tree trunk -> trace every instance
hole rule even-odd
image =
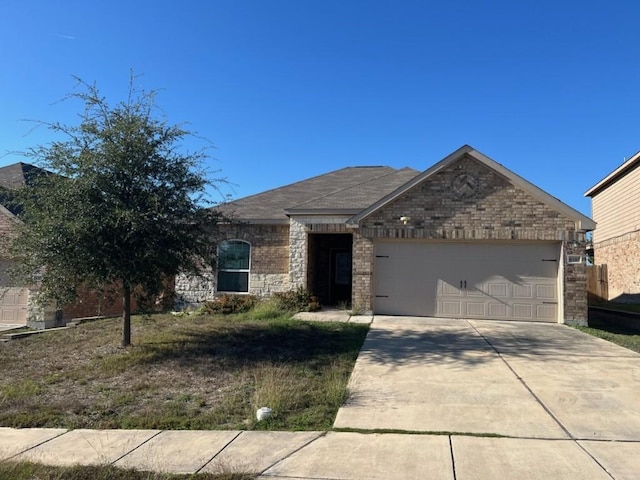
[[[123,281],[123,321],[122,342],[122,346],[125,347],[131,345],[131,286],[127,281]]]

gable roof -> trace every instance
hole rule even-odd
[[[360,221],[396,199],[408,191],[459,160],[465,156],[471,157],[504,177],[515,186],[523,190],[552,209],[561,213],[576,222],[576,228],[583,230],[594,230],[596,225],[594,221],[534,185],[468,145],[464,145],[425,171],[390,193],[350,219],[347,223],[349,227],[357,227]]]
[[[347,167],[281,187],[226,203],[216,208],[233,219],[255,223],[289,223],[288,215],[305,214],[333,214],[354,215],[405,183],[420,172],[410,168],[397,169],[386,166],[366,166],[364,167]]]
[[[18,162],[4,167],[0,167],[0,204],[8,210],[12,215],[19,215],[22,211],[22,206],[18,204],[14,201],[14,194],[11,192],[22,187],[32,185],[37,177],[51,173],[43,169],[27,163]]]
[[[627,160],[620,166],[602,180],[585,192],[584,196],[593,197],[614,183],[634,169],[640,166],[640,152],[638,152]]]
[[[3,167],[0,167],[0,187],[11,190],[32,184],[35,178],[43,174],[50,173],[43,169],[30,164],[20,162]]]

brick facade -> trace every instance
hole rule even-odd
[[[595,244],[595,260],[597,265],[607,265],[609,299],[636,303],[640,303],[640,231],[634,231],[618,237]]]
[[[225,240],[240,240],[248,242],[251,246],[251,259],[249,283],[249,293],[258,296],[269,296],[276,291],[285,291],[290,289],[289,266],[289,225],[282,225],[233,224],[222,226],[219,235],[218,241]],[[176,279],[175,293],[178,305],[182,307],[197,304],[214,299],[217,293],[215,272],[200,276],[178,275]]]
[[[122,315],[123,309],[123,299],[116,295],[108,296],[95,290],[84,289],[83,291],[79,292],[77,300],[72,304],[67,304],[62,307],[62,320],[65,322],[74,318],[78,318],[96,316],[115,316]],[[136,312],[138,309],[136,298],[132,298],[132,312]]]
[[[373,242],[376,238],[463,241],[485,241],[489,240],[514,241],[524,240],[559,241],[563,243],[563,259],[568,254],[584,254],[584,232],[577,231],[574,220],[565,217],[525,191],[516,187],[499,174],[471,157],[463,157],[445,169],[433,175],[384,207],[362,220],[355,239],[353,268],[354,272],[353,304],[368,311],[372,304]],[[576,265],[564,265],[560,272],[563,277],[563,319],[568,322],[586,324],[587,314],[586,281],[586,266],[584,262]],[[465,195],[456,194],[452,187],[462,173],[471,175],[475,182],[473,191]],[[405,225],[400,217],[410,217],[410,221]],[[579,241],[574,248],[573,241]]]
[[[54,302],[43,306],[34,301],[38,290],[30,290],[27,324],[30,328],[41,329],[63,326],[73,319],[100,316],[121,316],[123,312],[123,300],[119,291],[107,292],[82,287],[77,290],[76,300],[72,303],[63,305],[58,308]],[[165,292],[150,301],[144,306],[144,310],[163,311],[170,307],[173,301],[173,280],[166,282]],[[131,299],[131,310],[133,314],[140,313],[141,309],[137,296],[133,295]]]
[[[316,215],[311,202],[307,213],[289,211],[288,225],[281,222],[284,218],[274,218],[273,225],[248,223],[230,225],[223,230],[223,238],[243,240],[251,243],[250,293],[266,297],[273,291],[287,290],[303,286],[330,297],[323,279],[332,278],[328,264],[332,249],[336,251],[350,244],[352,249],[352,280],[351,297],[353,309],[371,310],[373,303],[375,244],[378,239],[409,239],[425,241],[503,242],[555,242],[562,259],[558,267],[558,289],[563,293],[558,300],[560,321],[585,324],[587,319],[586,266],[584,261],[578,264],[568,264],[566,255],[585,255],[585,232],[578,229],[580,224],[591,225],[590,220],[569,208],[497,164],[465,146],[459,157],[450,156],[448,160],[410,181],[405,192],[367,215],[341,214],[349,205],[336,199],[336,210],[318,206]],[[201,298],[215,295],[215,274],[197,285]],[[271,202],[282,201],[271,193],[264,193]],[[357,200],[362,191],[348,193]],[[290,199],[291,205],[282,205],[282,211],[296,203]],[[318,178],[308,184],[314,189]],[[247,215],[254,214],[253,210],[247,210]],[[185,289],[176,288],[178,294]]]
[[[373,284],[372,280],[374,265],[374,245],[371,238],[364,237],[357,231],[354,236],[353,253],[353,262],[352,273],[353,277],[352,294],[352,304],[354,308],[361,310],[368,311],[372,309],[372,304]]]

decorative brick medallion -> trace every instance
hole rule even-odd
[[[468,198],[475,194],[478,188],[478,182],[476,178],[472,175],[466,172],[458,175],[453,179],[452,184],[452,188],[454,195],[458,198]]]

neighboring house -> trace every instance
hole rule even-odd
[[[536,321],[587,324],[585,233],[595,227],[594,222],[471,147],[465,145],[422,173],[408,168],[372,167],[347,168],[228,203],[219,208],[233,220],[224,228],[224,240],[219,243],[218,270],[208,277],[176,279],[176,294],[188,303],[210,299],[220,293],[265,295],[304,286],[325,305],[351,304],[353,309],[371,311],[377,314]]]
[[[16,205],[11,203],[11,191],[28,185],[39,175],[46,174],[46,171],[32,165],[19,162],[11,165],[0,168],[0,233],[3,242],[11,236],[16,226],[20,221],[17,216],[20,212],[20,208]],[[0,257],[0,323],[22,325],[26,325],[28,316],[30,292],[28,286],[18,287],[12,285],[9,276],[9,270],[13,262],[4,252]]]
[[[29,294],[28,288],[12,286],[9,275],[9,270],[13,262],[4,256],[0,256],[0,323],[7,324],[24,325],[27,321],[27,317]],[[0,235],[3,241],[11,236],[18,220],[14,214],[6,208],[0,205]]]
[[[613,300],[640,303],[640,152],[638,152],[584,194],[591,198],[593,218],[598,225],[593,234],[593,242],[595,265],[607,265],[609,300]]]
[[[119,297],[114,299],[104,295],[96,291],[87,289],[80,291],[75,303],[59,306],[51,305],[43,308],[38,306],[33,300],[35,289],[35,285],[16,286],[12,284],[8,271],[13,262],[0,247],[0,323],[19,325],[28,325],[35,328],[47,328],[62,325],[73,318],[106,315],[118,315],[122,313],[122,301]],[[20,207],[11,203],[11,190],[30,185],[37,176],[49,173],[33,165],[22,163],[18,163],[0,168],[0,235],[3,240],[10,237],[19,221]],[[137,307],[135,301],[132,307],[134,312]]]

